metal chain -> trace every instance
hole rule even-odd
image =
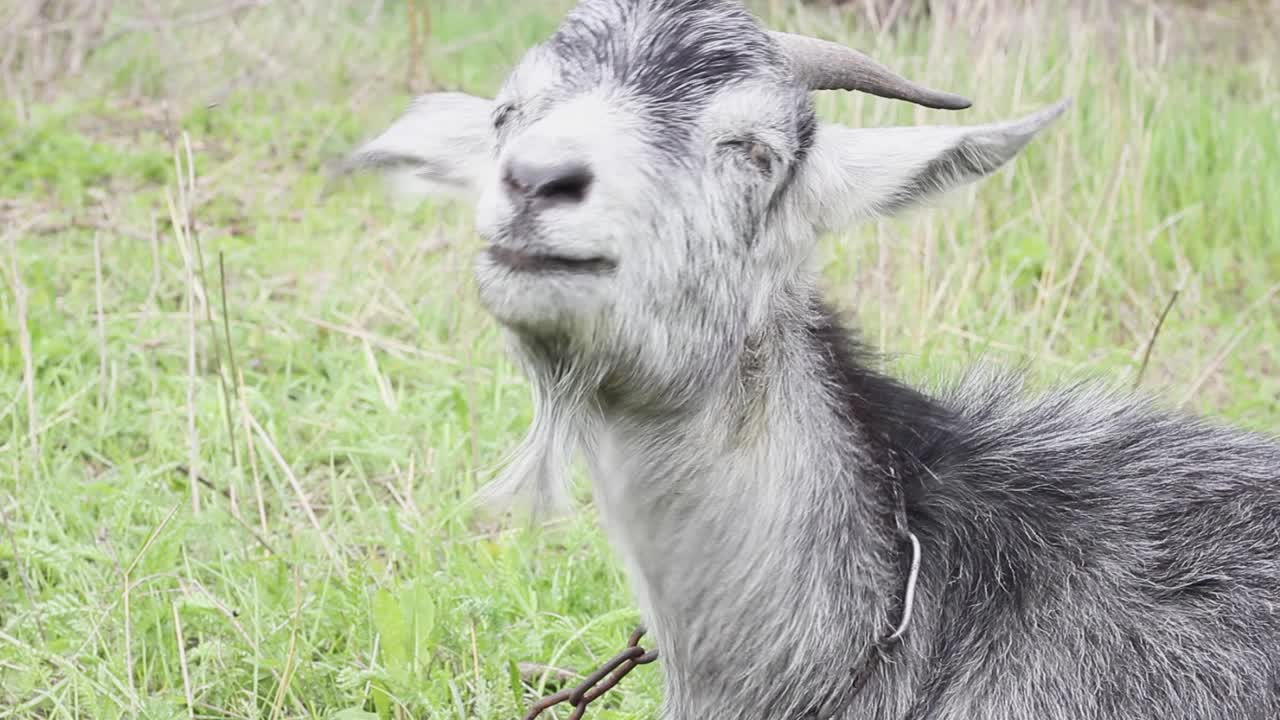
[[[543,698],[535,703],[523,720],[534,720],[544,711],[558,704],[567,703],[574,708],[568,720],[580,720],[589,704],[611,689],[626,675],[637,666],[654,662],[658,656],[657,650],[647,651],[638,644],[647,630],[641,625],[631,633],[626,648],[604,664],[575,687],[562,690],[552,695]]]

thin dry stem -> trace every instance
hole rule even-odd
[[[22,280],[17,255],[17,240],[15,235],[10,242],[10,255],[11,285],[15,298],[20,352],[23,364],[23,381],[26,397],[28,429],[28,442],[32,459],[31,470],[33,474],[37,473],[40,465],[39,420],[36,399],[36,381],[30,331],[28,324],[28,292]]]
[[[1091,226],[1080,235],[1080,242],[1065,280],[1065,286],[1061,291],[1061,298],[1050,329],[1045,338],[1041,351],[1048,354],[1062,328],[1062,323],[1067,310],[1075,299],[1074,288],[1085,258],[1089,255],[1099,229]],[[1104,229],[1110,229],[1111,218],[1114,212],[1121,184],[1120,180],[1125,176],[1124,169],[1128,155],[1127,146],[1119,161],[1119,166],[1112,176],[1109,189],[1100,201],[1106,202],[1106,213],[1100,216],[1096,211],[1090,217],[1097,218],[1105,218],[1102,223]]]
[[[253,429],[286,478],[296,495],[300,504],[313,528],[315,529],[326,552],[337,567],[343,567],[342,557],[336,550],[319,520],[304,489],[288,463],[281,454],[269,435],[253,415],[246,410],[247,419]]]
[[[369,371],[372,376],[384,406],[389,411],[396,412],[399,406],[394,390],[384,374],[380,370],[379,365],[368,339],[362,339],[362,348]]]
[[[31,645],[0,629],[0,641],[19,649],[26,653],[39,657],[46,663],[59,669],[62,673],[91,688],[100,698],[110,701],[120,710],[126,710],[118,697],[119,693],[112,688],[106,687],[102,682],[88,674],[81,666],[65,657]]]
[[[184,264],[184,278],[186,290],[187,324],[187,373],[188,377],[186,401],[187,405],[188,472],[192,509],[193,513],[199,514],[201,506],[198,477],[199,451],[199,442],[196,417],[197,359],[196,326],[196,306],[194,274],[189,251],[184,248],[183,256]]]
[[[1276,284],[1265,293],[1237,315],[1237,320],[1235,324],[1239,329],[1234,332],[1213,357],[1202,369],[1181,400],[1179,406],[1186,406],[1197,396],[1203,387],[1221,367],[1234,349],[1249,333],[1249,329],[1246,324],[1252,314],[1260,307],[1268,306],[1280,291],[1280,284]]]
[[[406,0],[405,4],[409,29],[409,48],[407,61],[405,87],[408,93],[415,94],[419,91],[418,82],[418,69],[423,66],[422,58],[423,42],[423,23],[420,19],[425,13],[419,7],[417,0]]]
[[[291,621],[291,631],[284,671],[277,687],[277,692],[272,705],[271,720],[278,720],[283,709],[285,698],[297,666],[297,639],[300,623],[302,604],[302,591],[300,578],[295,567],[293,575],[294,597],[294,606]]]
[[[132,584],[128,575],[121,568],[123,615],[124,619],[125,667],[126,682],[129,689],[131,702],[135,713],[139,701],[133,675],[133,634],[131,588]]]
[[[521,679],[530,684],[538,682],[540,686],[544,686],[547,679],[553,679],[560,683],[580,682],[585,677],[572,670],[537,663],[519,662],[517,668]]]
[[[100,233],[94,232],[94,241],[95,301],[96,305],[96,324],[99,355],[99,369],[100,373],[99,388],[99,412],[106,414],[108,382],[108,358],[103,293],[102,250]]]
[[[194,720],[195,714],[194,700],[186,651],[186,643],[177,602],[171,603],[171,607],[180,666],[187,709],[188,717]]]
[[[26,571],[26,563],[7,515],[4,511],[0,509],[0,520],[10,541],[13,553],[13,560],[22,585],[24,594],[30,606],[37,630],[38,635],[42,642],[47,641],[40,607],[36,602],[34,592],[28,575]]]
[[[182,135],[186,159],[187,177],[187,186],[185,195],[188,200],[187,226],[193,252],[198,269],[199,290],[201,295],[205,318],[208,325],[210,336],[210,349],[217,372],[223,403],[224,418],[227,430],[233,468],[239,466],[232,411],[230,384],[224,372],[217,334],[216,324],[213,317],[206,269],[200,235],[193,218],[190,199],[196,192],[196,178],[194,166],[194,156],[191,146],[189,134],[184,131]],[[224,323],[226,309],[225,286],[225,276],[222,278]],[[234,483],[230,488],[231,503],[234,510],[236,504]],[[227,344],[230,349],[230,339],[228,335]]]
[[[227,288],[224,255],[220,250],[218,256],[218,263],[221,305],[224,337],[229,367],[229,380],[224,383],[224,394],[226,386],[230,385],[231,396],[226,407],[229,437],[232,448],[234,466],[239,470],[241,466],[232,417],[232,405],[230,401],[234,401],[235,407],[239,407],[240,398],[238,378],[239,374],[231,334],[227,294]]]
[[[188,461],[187,468],[193,514],[201,512],[201,500],[199,488],[200,447],[197,422],[196,399],[198,383],[198,364],[197,323],[198,305],[207,305],[201,292],[197,289],[193,236],[192,196],[194,192],[194,169],[188,142],[187,147],[185,174],[181,154],[175,145],[174,152],[174,163],[178,192],[177,201],[166,187],[166,198],[170,219],[183,261],[186,313],[187,365],[187,393],[186,397],[187,415]]]
[[[240,414],[246,441],[246,454],[249,460],[261,533],[265,537],[269,532],[265,503],[260,473],[258,468],[256,447],[254,443],[251,419],[246,396],[243,391],[244,383],[243,375],[237,371],[236,378],[236,386],[240,389],[238,393]]]
[[[1135,389],[1140,386],[1149,362],[1153,348],[1169,313],[1181,293],[1181,289],[1175,289],[1163,309],[1152,332],[1144,350],[1141,364],[1136,374],[1133,385]]]
[[[319,327],[364,341],[383,350],[407,356],[455,366],[462,366],[463,362],[451,357],[423,350],[412,345],[379,335],[357,327],[338,324],[316,318],[304,316],[302,319]]]
[[[113,543],[104,529],[101,539],[101,543],[109,556],[120,579],[121,587],[120,606],[122,604],[125,665],[125,682],[128,692],[131,716],[136,718],[140,703],[133,677],[133,653],[132,649],[133,633],[131,611],[131,604],[132,585]],[[94,627],[94,635],[98,634],[100,626],[115,606],[114,602],[110,607],[106,608]],[[75,653],[79,655],[83,648]]]

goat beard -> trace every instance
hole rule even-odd
[[[595,395],[603,375],[594,363],[566,359],[563,346],[556,347],[512,334],[509,338],[513,357],[531,383],[533,406],[532,422],[523,440],[509,455],[497,477],[477,491],[473,500],[477,505],[497,512],[523,511],[535,519],[566,515],[573,509],[571,470],[576,453],[590,436],[588,427],[599,414],[595,409]]]

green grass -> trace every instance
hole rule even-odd
[[[68,86],[50,96],[14,98],[0,113],[0,514],[0,718],[331,717],[515,718],[540,691],[513,679],[514,662],[587,670],[617,650],[636,620],[625,581],[589,510],[538,529],[495,524],[464,504],[519,438],[531,412],[525,386],[475,299],[468,266],[476,245],[468,209],[434,202],[405,214],[364,183],[323,198],[320,163],[388,123],[406,100],[403,4],[389,2],[381,18],[339,5],[303,18],[259,10],[242,43],[205,25],[109,45]],[[821,250],[828,290],[893,357],[894,370],[919,381],[950,373],[980,355],[1030,366],[1041,381],[1092,374],[1132,383],[1156,321],[1178,288],[1142,382],[1170,402],[1269,433],[1280,428],[1280,111],[1273,49],[1240,60],[1233,47],[1192,50],[1141,15],[1086,24],[1059,10],[982,20],[983,32],[945,33],[981,22],[965,17],[876,45],[875,54],[927,82],[969,93],[977,103],[963,123],[1026,113],[1071,93],[1077,105],[1008,170],[934,209],[824,240]],[[428,78],[437,85],[491,93],[507,63],[552,27],[565,2],[541,3],[518,18],[503,2],[434,3]],[[850,123],[956,122],[956,116],[861,97],[823,95],[822,116]],[[637,670],[592,718],[650,718],[659,703],[659,670]],[[846,17],[777,4],[776,24],[872,44]]]

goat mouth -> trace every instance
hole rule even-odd
[[[499,246],[490,246],[486,251],[489,258],[496,264],[516,272],[536,273],[608,274],[616,269],[616,261],[600,256],[590,256],[578,257],[555,254],[541,249],[517,249]]]

